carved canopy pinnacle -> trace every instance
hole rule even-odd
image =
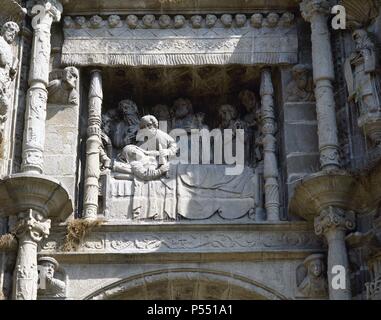
[[[316,217],[314,222],[315,232],[318,235],[322,235],[326,233],[326,232],[330,230],[340,228],[338,229],[343,229],[347,231],[353,230],[355,227],[355,221],[353,213],[348,213],[342,209],[338,208],[330,207],[321,212],[321,214],[317,217]]]
[[[310,21],[311,18],[316,14],[328,15],[330,11],[330,5],[328,1],[326,0],[303,0],[300,4],[300,9],[303,17],[306,21]]]

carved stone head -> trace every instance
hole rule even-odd
[[[126,22],[128,26],[132,29],[135,29],[137,27],[139,19],[138,18],[136,15],[128,15],[126,19]]]
[[[63,20],[63,24],[64,28],[73,28],[75,27],[75,23],[71,16],[65,16]]]
[[[318,278],[324,274],[325,268],[324,259],[324,255],[322,254],[314,254],[309,256],[305,259],[303,263],[307,270],[308,270],[308,274],[309,276],[314,278]]]
[[[120,110],[124,117],[131,115],[136,116],[138,113],[138,108],[135,102],[131,101],[133,100],[126,99],[119,102],[118,106]]]
[[[47,275],[49,277],[53,278],[54,276],[55,271],[58,269],[59,265],[57,261],[54,258],[50,257],[40,257],[38,260],[38,264],[44,268],[45,270],[45,275]]]
[[[186,20],[184,16],[180,15],[176,15],[174,18],[174,27],[176,28],[180,28],[184,26]]]
[[[292,76],[296,84],[299,89],[306,89],[309,85],[309,75],[310,69],[308,65],[302,64],[296,64],[292,69]]]
[[[151,14],[147,14],[149,15],[145,15],[142,19],[142,21],[144,25],[146,28],[150,28],[154,26],[153,25],[155,21],[155,16]]]
[[[244,90],[239,93],[239,98],[241,102],[244,106],[248,112],[253,112],[258,106],[258,101],[256,96],[255,93],[249,90]]]
[[[170,25],[171,24],[171,20],[170,16],[166,15],[161,15],[159,18],[159,24],[160,28],[168,28]]]
[[[100,28],[102,25],[103,21],[102,17],[98,16],[100,15],[94,15],[96,16],[92,16],[89,21],[90,22],[90,26],[93,28]]]
[[[269,13],[267,16],[265,23],[266,26],[270,28],[275,28],[277,26],[279,19],[279,15],[276,13]]]
[[[230,14],[225,14],[221,16],[221,21],[226,28],[227,26],[227,28],[232,26],[233,20],[232,15]]]
[[[163,104],[158,104],[153,107],[153,112],[156,117],[160,120],[169,120],[171,117],[168,106]]]
[[[71,67],[66,67],[63,71],[63,80],[68,89],[75,89],[77,86],[77,82],[79,77],[79,73],[77,69],[78,68],[73,67],[69,66]]]
[[[149,138],[149,136],[153,136],[156,134],[158,127],[159,124],[157,118],[152,115],[145,115],[147,116],[143,116],[140,121],[140,129],[144,130],[148,130],[147,134]]]
[[[292,24],[294,20],[294,14],[293,14],[289,12],[285,12],[281,17],[279,21],[280,26],[285,27],[290,27]]]
[[[8,44],[12,44],[20,30],[18,25],[14,22],[10,21],[4,24],[1,29],[1,35]]]
[[[216,23],[218,18],[217,17],[217,16],[212,14],[208,14],[206,17],[205,21],[206,25],[208,28],[212,28]]]
[[[191,21],[193,29],[194,28],[201,28],[202,24],[202,16],[198,15],[195,15],[191,17]]]
[[[260,28],[262,27],[263,19],[263,15],[259,13],[257,13],[252,15],[250,21],[252,26],[256,28]]]
[[[242,14],[237,14],[235,17],[235,22],[237,27],[241,27],[245,26],[247,20],[246,15]]]
[[[120,16],[116,15],[110,15],[108,19],[108,23],[111,28],[114,28],[120,26],[121,22],[121,20]]]
[[[83,16],[77,16],[75,19],[75,21],[80,28],[85,28],[86,26],[86,18]]]
[[[231,120],[235,120],[237,118],[238,114],[237,110],[235,106],[228,104],[224,104],[226,105],[222,105],[219,110],[219,116],[222,122],[222,124],[226,124],[230,122]]]
[[[174,104],[175,116],[176,118],[180,119],[192,114],[193,114],[193,107],[191,101],[188,99],[182,98],[178,98],[180,99],[175,100]]]

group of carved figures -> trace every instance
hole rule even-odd
[[[118,108],[112,109],[102,115],[102,128],[101,137],[102,141],[101,156],[101,167],[104,169],[111,168],[114,155],[112,150],[120,150],[129,145],[138,145],[136,137],[142,124],[137,105],[131,100],[127,99],[119,102]],[[223,104],[218,109],[218,123],[217,128],[222,130],[227,129],[231,129],[234,137],[234,132],[238,129],[243,129],[245,133],[245,160],[247,165],[254,166],[262,159],[261,153],[260,116],[260,105],[254,92],[245,90],[239,93],[239,99],[245,110],[245,114],[241,117],[237,107],[230,104]],[[210,129],[206,122],[206,114],[202,112],[195,113],[193,107],[191,100],[186,98],[179,98],[174,101],[172,108],[165,104],[158,104],[153,107],[151,119],[156,127],[168,132],[174,129],[184,129],[189,135],[192,129]]]
[[[230,14],[224,14],[219,18],[213,14],[208,14],[204,17],[200,15],[195,15],[189,18],[189,25],[193,28],[197,29],[202,27],[211,28],[217,26],[220,21],[221,26],[226,28],[235,27],[240,28],[246,26],[248,21],[251,26],[255,28],[259,28],[263,27],[274,28],[278,26],[283,27],[290,27],[294,20],[294,15],[288,12],[281,14],[273,12],[265,16],[260,13],[255,13],[248,19],[245,14],[237,14],[234,16]],[[125,20],[126,25],[131,29],[142,28],[159,28],[164,29],[173,27],[176,28],[183,28],[187,23],[187,19],[182,15],[177,15],[173,17],[165,14],[160,15],[158,19],[152,14],[148,14],[143,16],[141,20],[135,15],[128,15]],[[95,15],[88,20],[83,16],[78,16],[74,18],[68,16],[64,18],[64,28],[100,28],[106,25],[111,28],[116,28],[124,26],[122,18],[118,15],[110,15],[105,21],[100,15]]]

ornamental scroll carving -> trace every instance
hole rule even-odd
[[[62,52],[62,63],[66,65],[84,66],[89,65],[126,65],[130,66],[143,65],[194,65],[235,63],[250,64],[295,64],[297,60],[298,41],[293,14],[287,13],[281,16],[275,13],[265,16],[253,16],[238,14],[234,16],[227,14],[219,16],[209,14],[205,16],[196,15],[187,19],[181,15],[172,16],[164,15],[159,16],[147,15],[140,17],[129,15],[125,18],[114,15],[108,17],[107,20],[97,16],[92,17],[88,20],[84,17],[64,17],[64,31],[65,39]]]

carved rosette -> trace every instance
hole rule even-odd
[[[88,128],[87,132],[88,136],[86,144],[86,160],[85,183],[84,212],[84,217],[88,219],[94,219],[97,217],[98,207],[99,180],[100,174],[100,163],[99,154],[101,143],[101,117],[102,101],[103,97],[101,72],[98,70],[94,70],[91,74],[91,80],[89,94],[89,105]]]
[[[274,90],[271,78],[271,69],[263,69],[262,73],[260,93],[262,101],[261,100],[262,126],[264,157],[264,168],[265,190],[265,205],[267,213],[267,220],[274,221],[279,221],[279,206],[280,208],[279,195],[278,168],[276,154],[276,141],[275,134],[276,128],[274,110],[274,97],[273,99]]]
[[[38,273],[37,266],[37,244],[44,238],[48,238],[51,222],[49,219],[45,219],[38,213],[31,210],[26,213],[20,213],[15,228],[15,233],[18,240],[19,246],[15,270],[14,277],[14,283],[13,298],[17,300],[35,300],[37,297]]]
[[[52,23],[60,20],[62,10],[62,6],[57,0],[40,0],[35,3],[31,10],[32,17],[32,26],[34,30],[29,78],[29,83],[30,87],[27,96],[27,102],[24,131],[22,172],[43,173],[43,155],[45,140],[45,124],[46,116],[47,94],[46,88],[49,81],[49,65],[51,48],[50,39],[50,31]]]

